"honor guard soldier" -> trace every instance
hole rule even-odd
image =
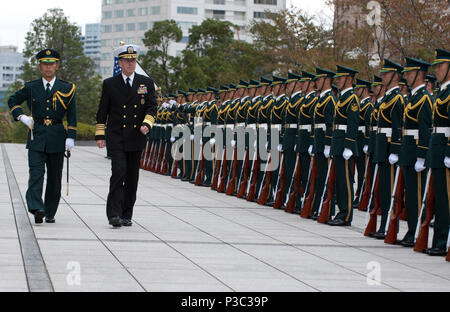
[[[337,178],[336,181],[336,196],[339,212],[333,220],[327,223],[332,226],[350,226],[352,221],[353,214],[352,201],[354,195],[353,184],[353,178],[351,171],[350,160],[352,156],[359,157],[358,152],[356,139],[357,139],[359,120],[359,111],[360,113],[359,101],[352,88],[353,81],[355,76],[358,72],[350,68],[338,65],[335,80],[338,87],[341,91],[339,100],[335,108],[335,114],[330,154],[333,158]]]
[[[283,121],[282,140],[281,142],[284,156],[286,187],[285,186],[283,193],[283,203],[285,204],[290,193],[298,191],[293,189],[295,184],[294,177],[295,174],[294,169],[297,163],[296,156],[296,152],[294,148],[296,144],[296,138],[298,127],[298,116],[300,105],[303,100],[303,96],[301,88],[303,83],[300,83],[301,75],[289,72],[287,82],[286,80],[287,88],[287,92],[290,97],[283,114]]]
[[[401,78],[403,67],[396,63],[386,59],[381,71],[382,81],[386,91],[384,96],[378,109],[378,124],[375,147],[374,160],[378,167],[378,177],[373,177],[379,179],[379,190],[377,194],[379,197],[379,202],[381,213],[381,222],[378,231],[374,233],[369,233],[369,236],[379,239],[385,239],[385,234],[387,221],[390,205],[391,195],[393,191],[393,183],[395,175],[395,165],[398,161],[398,156],[400,151],[401,137],[401,128],[404,105],[404,99],[402,94],[400,93],[399,82]]]
[[[314,113],[318,98],[316,94],[315,75],[306,71],[302,71],[302,76],[301,80],[302,86],[302,94],[305,95],[299,106],[297,118],[298,130],[297,130],[295,150],[299,158],[299,162],[301,170],[300,189],[307,193],[308,175],[310,166],[312,165],[311,160],[313,145],[313,136],[312,132],[314,119]],[[301,205],[301,195],[296,195],[297,203],[296,207],[300,207],[300,210],[304,208]],[[312,210],[310,218],[312,217],[316,211]]]
[[[445,256],[447,253],[447,242],[449,233],[450,217],[449,204],[450,162],[450,125],[449,121],[450,109],[450,51],[438,49],[436,51],[436,59],[433,64],[437,78],[441,85],[436,101],[433,106],[433,128],[425,165],[432,170],[432,176],[434,184],[434,210],[435,214],[434,233],[431,248],[424,251],[431,256]]]
[[[370,115],[370,123],[368,143],[368,149],[369,165],[368,169],[370,173],[370,179],[366,179],[365,183],[367,188],[371,189],[372,184],[372,180],[374,176],[375,163],[374,156],[376,145],[376,140],[378,128],[379,108],[382,102],[385,93],[385,89],[381,77],[374,75],[374,82],[370,85],[373,89],[373,98],[375,98],[374,105],[373,109]],[[368,208],[366,203],[366,206],[361,206],[362,202],[357,209],[364,211]],[[379,195],[375,194],[374,193],[374,197]],[[372,201],[372,207],[374,202]]]
[[[259,166],[258,143],[258,127],[257,129],[258,113],[259,107],[262,102],[263,97],[262,95],[265,89],[265,85],[259,81],[255,80],[251,80],[249,86],[254,90],[251,94],[251,103],[248,109],[247,114],[247,118],[246,122],[248,131],[250,132],[246,134],[246,139],[247,147],[250,151],[252,146],[254,150],[253,155],[249,155],[251,164],[249,168],[249,178],[247,182],[247,186],[245,194],[243,197],[247,200],[251,200],[251,193],[255,194],[255,190],[250,188],[256,188],[256,183],[253,183],[253,181],[257,181],[259,172]],[[249,133],[254,133],[251,137]]]
[[[177,99],[175,108],[174,115],[173,129],[183,127],[185,123],[185,116],[184,111],[186,103],[186,99],[187,93],[181,90],[178,90]],[[179,179],[183,178],[184,168],[183,148],[183,144],[179,144],[177,149],[172,151],[175,153],[173,155],[180,159],[179,161],[175,160],[177,171],[176,170],[174,178]],[[183,136],[181,131],[175,138],[172,134],[170,140],[174,148],[175,145],[175,141],[179,140]],[[181,159],[179,158],[181,154]]]
[[[181,181],[189,181],[191,175],[192,169],[192,159],[193,161],[192,152],[193,154],[192,146],[192,142],[190,137],[184,138],[183,136],[183,176]],[[191,116],[192,108],[192,103],[197,90],[190,88],[187,93],[186,99],[186,103],[183,105],[184,107],[183,111],[185,123],[185,127],[189,128],[189,133],[192,134],[193,132],[193,117]],[[190,144],[190,148],[186,147]]]
[[[413,247],[414,243],[416,228],[419,216],[419,211],[424,193],[426,177],[425,164],[425,160],[428,149],[431,134],[430,129],[432,126],[432,103],[430,95],[425,86],[425,77],[430,65],[422,60],[406,57],[406,65],[403,71],[405,77],[412,91],[404,111],[403,138],[401,144],[399,159],[399,165],[402,166],[405,182],[405,202],[407,213],[408,231],[402,241],[402,245],[406,247]]]
[[[368,168],[368,144],[370,133],[370,121],[372,112],[374,107],[369,94],[369,91],[372,83],[358,78],[354,89],[356,94],[360,100],[360,112],[357,143],[358,141],[358,151],[359,155],[356,159],[356,167],[358,174],[358,183],[356,195],[353,204],[353,208],[358,209],[360,194],[363,192],[362,187],[365,175],[366,175],[366,168]]]
[[[261,157],[261,151],[267,150],[268,144],[267,137],[268,139],[268,124],[270,116],[270,112],[269,110],[272,104],[275,100],[273,96],[272,89],[272,80],[268,78],[261,77],[261,83],[265,88],[262,101],[258,109],[257,128],[257,147],[260,158],[259,167],[260,165],[260,170],[258,173],[258,178],[256,188],[256,196],[255,201],[258,201],[262,188],[265,182],[263,179],[264,178],[268,168],[268,158],[265,159]]]
[[[267,201],[264,203],[268,206],[273,206],[274,204],[277,188],[281,183],[279,178],[283,160],[282,157],[282,147],[281,143],[283,138],[281,136],[283,125],[282,117],[286,106],[289,101],[285,94],[286,87],[285,83],[287,79],[282,77],[273,76],[273,92],[276,97],[269,108],[268,107],[269,115],[270,131],[268,137],[268,150],[273,151],[273,155],[278,152],[278,167],[271,167],[271,177]],[[272,147],[272,135],[278,135],[278,145]],[[271,165],[276,163],[272,159]]]
[[[105,132],[104,125],[108,122],[106,138],[111,149],[112,162],[111,167],[112,173],[107,201],[107,216],[110,224],[116,227],[133,225],[131,221],[138,183],[139,171],[139,164],[141,152],[145,145],[145,137],[152,127],[155,121],[157,105],[155,91],[155,84],[152,79],[135,73],[136,61],[139,51],[139,47],[134,45],[124,45],[115,50],[115,54],[119,59],[119,65],[122,69],[122,74],[104,80],[101,98],[97,115],[96,133],[95,138],[99,148],[103,148],[105,144]]]
[[[215,144],[215,135],[214,131],[216,126],[217,121],[218,111],[217,101],[216,97],[219,91],[212,87],[207,87],[208,98],[207,99],[207,103],[205,103],[205,108],[203,112],[203,118],[205,127],[208,127],[211,131],[210,135],[204,131],[203,136],[203,142],[205,143],[209,142],[211,150],[205,150],[204,155],[206,155],[206,153],[210,153],[210,156],[204,160],[204,168],[202,181],[200,186],[210,187],[212,180],[212,176],[215,164],[214,162],[215,158],[215,151],[214,144],[210,144],[212,139]]]
[[[76,108],[75,85],[56,78],[56,73],[59,68],[60,55],[56,50],[46,49],[39,52],[36,56],[39,63],[38,67],[43,78],[25,83],[24,87],[12,95],[7,102],[14,120],[23,122],[29,129],[26,148],[28,149],[29,178],[26,199],[28,211],[33,214],[36,224],[42,223],[44,218],[47,223],[54,223],[61,195],[61,186],[64,152],[73,149],[76,136],[77,125]],[[44,202],[42,196],[45,168],[47,166],[47,181]],[[25,100],[32,116],[24,115],[21,105]],[[67,132],[61,120],[67,115]]]
[[[333,87],[332,83],[335,73],[327,69],[320,68],[316,68],[316,86],[318,90],[318,101],[314,109],[313,123],[314,127],[313,134],[312,149],[308,150],[312,159],[313,156],[317,165],[317,173],[314,190],[316,194],[313,200],[312,209],[313,212],[318,212],[320,204],[321,198],[326,187],[325,183],[329,161],[331,161],[330,156],[330,152],[333,130],[333,123],[336,103],[337,101],[335,96],[332,91]],[[308,175],[307,169],[302,168],[306,175]],[[334,213],[330,213],[330,217]]]

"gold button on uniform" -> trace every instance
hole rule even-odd
[[[48,111],[49,109],[47,106],[46,110]]]
[[[134,115],[134,118],[137,118],[137,115]]]
[[[126,106],[126,105],[124,105],[123,107],[125,110]]]
[[[137,108],[137,105],[134,105],[134,108]]]
[[[126,116],[126,115],[124,115],[123,117],[125,120]]]
[[[134,125],[134,129],[135,128],[138,126]]]
[[[49,100],[47,100],[47,103],[49,103]]]
[[[123,125],[123,128],[126,128],[126,125]]]

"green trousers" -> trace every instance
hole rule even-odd
[[[351,160],[346,160],[341,156],[335,156],[333,160],[335,162],[336,184],[336,200],[339,208],[339,212],[335,218],[348,222],[351,222],[353,217],[352,200],[354,196],[353,181],[354,179],[351,173]]]
[[[414,241],[415,237],[415,233],[417,225],[419,215],[419,211],[421,207],[422,198],[425,187],[427,169],[419,173],[416,172],[414,166],[403,166],[403,171],[405,182],[405,202],[407,213],[408,232],[407,232],[403,240],[410,241]],[[425,216],[425,210],[424,213]]]
[[[388,161],[384,163],[379,163],[378,165],[379,177],[378,175],[379,183],[379,191],[374,196],[379,196],[379,201],[381,213],[381,221],[378,233],[385,233],[386,229],[388,215],[390,207],[391,198],[395,176],[395,165],[391,165]],[[373,201],[374,203],[375,198],[373,196]]]
[[[432,246],[432,248],[438,248],[443,250],[447,250],[447,242],[450,222],[449,201],[449,195],[448,191],[450,186],[448,183],[450,182],[450,170],[445,168],[441,168],[437,169],[432,169],[432,177],[434,184],[434,210],[435,214],[434,231]]]
[[[64,160],[64,153],[47,153],[28,150],[29,176],[28,189],[26,193],[26,199],[29,213],[39,210],[45,211],[46,217],[53,218],[57,211],[61,195],[61,188],[62,172]],[[47,168],[47,182],[45,194],[45,200],[43,201],[42,197],[45,168]]]

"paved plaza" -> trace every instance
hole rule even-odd
[[[352,227],[330,227],[270,207],[262,206],[164,176],[141,170],[137,201],[134,211],[133,226],[113,230],[106,217],[106,202],[110,173],[110,161],[104,158],[106,151],[93,147],[76,146],[70,159],[70,175],[69,196],[66,196],[66,162],[64,166],[62,196],[55,224],[34,225],[34,217],[26,212],[25,196],[28,178],[27,151],[22,144],[0,144],[0,291],[125,291],[140,292],[207,291],[219,292],[248,291],[300,292],[335,291],[355,292],[364,291],[450,291],[450,264],[442,257],[431,257],[400,246],[385,244],[381,241],[363,236],[365,216],[363,212],[355,211]],[[399,239],[406,231],[406,222],[401,221]],[[369,277],[380,279],[378,283]],[[430,241],[433,232],[430,228]]]

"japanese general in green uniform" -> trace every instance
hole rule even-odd
[[[39,51],[36,57],[39,62],[39,69],[43,78],[25,83],[24,87],[9,98],[8,105],[14,120],[23,122],[29,129],[27,142],[29,170],[29,181],[26,199],[29,212],[35,215],[35,223],[42,223],[45,215],[46,223],[55,223],[54,217],[59,204],[61,193],[61,184],[64,155],[65,150],[70,150],[74,145],[77,124],[76,111],[75,85],[61,80],[55,76],[58,69],[60,56],[58,52],[50,49]],[[45,168],[47,166],[47,184],[44,201],[42,197]],[[32,116],[25,115],[21,106],[26,101]],[[64,127],[62,121],[67,114],[67,132]]]

